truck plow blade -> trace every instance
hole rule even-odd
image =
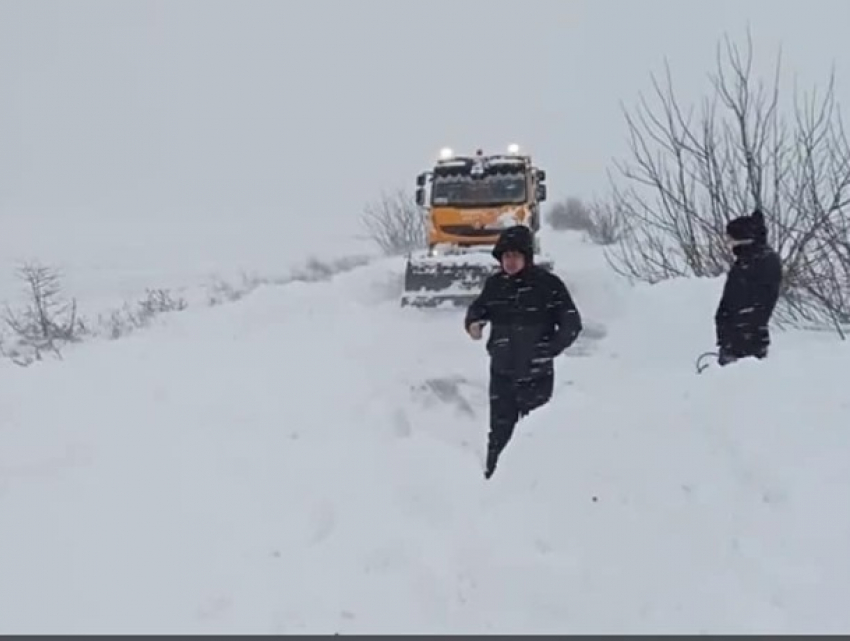
[[[423,255],[413,255],[408,260],[405,272],[404,290],[401,301],[402,307],[430,308],[443,308],[466,307],[480,294],[487,277],[498,271],[498,264],[489,252],[485,253],[435,256]],[[535,262],[550,271],[553,267],[552,261],[535,257]]]

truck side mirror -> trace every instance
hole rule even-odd
[[[539,184],[537,187],[537,198],[538,202],[542,202],[546,201],[547,197],[547,188],[545,184]]]
[[[421,207],[425,205],[425,192],[424,188],[420,186],[415,193],[416,204]]]
[[[537,176],[538,182],[542,182],[546,180],[546,174],[545,170],[538,170],[537,172]]]
[[[425,173],[423,173],[418,175],[416,179],[416,183],[418,187],[423,187],[426,183],[426,177]]]

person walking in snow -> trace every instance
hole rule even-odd
[[[749,216],[741,216],[730,221],[726,228],[727,239],[735,256],[735,260],[728,273],[721,299],[715,313],[716,339],[719,350],[718,364],[726,365],[742,358],[753,357],[760,359],[766,358],[770,342],[769,323],[779,297],[782,280],[782,264],[779,256],[768,243],[767,230],[762,210],[757,209]]]
[[[528,227],[517,225],[503,231],[491,253],[502,266],[498,272],[488,277],[479,296],[470,304],[465,317],[465,329],[473,340],[481,340],[484,325],[489,323],[491,328],[486,347],[490,358],[490,420],[485,478],[491,478],[502,452],[510,440],[519,419],[547,403],[552,397],[554,386],[554,359],[572,345],[582,330],[581,316],[565,284],[559,277],[534,263],[532,234]]]

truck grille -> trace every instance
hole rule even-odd
[[[445,225],[440,227],[441,230],[449,234],[473,238],[484,238],[498,235],[500,231],[499,229],[485,229],[474,227],[470,225]]]

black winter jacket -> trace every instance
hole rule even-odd
[[[573,344],[582,329],[581,317],[563,281],[556,275],[538,266],[532,264],[513,277],[501,271],[488,278],[479,297],[468,308],[465,321],[467,330],[472,323],[486,321],[492,325],[486,349],[491,357],[491,371],[517,380],[530,379],[553,374],[552,360]]]
[[[742,245],[734,248],[736,259],[729,271],[721,298],[715,316],[717,346],[726,353],[739,358],[764,355],[770,343],[769,322],[778,300],[782,281],[782,265],[778,254],[764,242],[757,242],[750,245]]]

